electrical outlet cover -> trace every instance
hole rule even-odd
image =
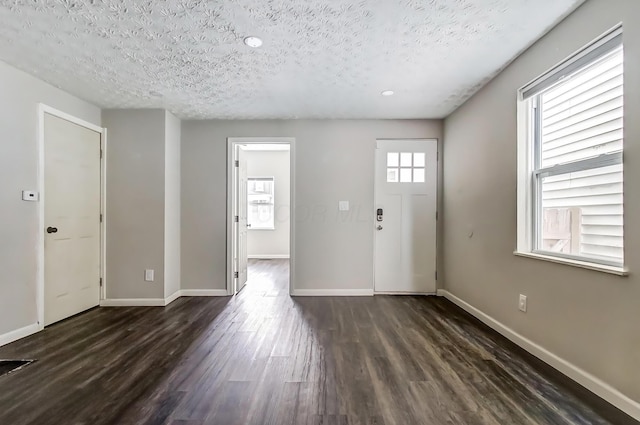
[[[145,281],[149,282],[153,282],[154,280],[154,270],[152,269],[146,269],[145,272]]]
[[[527,296],[523,295],[520,295],[519,300],[519,310],[523,312],[526,312],[527,310]]]

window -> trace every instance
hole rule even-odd
[[[622,267],[624,262],[623,206],[623,62],[622,29],[617,29],[522,89],[519,105],[519,226],[518,251],[556,257],[608,266]]]
[[[247,181],[248,187],[248,225],[249,229],[258,230],[271,230],[275,229],[274,192],[274,177],[249,177]]]
[[[425,183],[425,153],[415,152],[417,153],[405,152],[389,152],[387,155],[387,183]]]

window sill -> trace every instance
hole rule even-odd
[[[529,258],[567,265],[600,272],[607,273],[619,276],[628,276],[629,272],[626,268],[604,265],[582,261],[563,258],[544,255],[535,253],[514,251],[514,255],[525,258]]]

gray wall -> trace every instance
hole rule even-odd
[[[21,190],[38,190],[38,103],[42,103],[97,125],[101,123],[99,108],[70,95],[0,61],[0,168],[0,218],[3,225],[0,229],[0,269],[2,274],[0,278],[0,335],[37,323],[36,290],[38,213],[39,204],[35,202],[22,202]]]
[[[274,177],[274,215],[274,230],[249,230],[247,247],[249,256],[254,256],[268,258],[272,256],[289,256],[290,232],[290,151],[246,151],[248,177]]]
[[[107,171],[107,194],[106,223],[107,227],[106,250],[106,285],[108,299],[154,298],[164,298],[165,177],[165,110],[104,110],[102,116],[103,124],[108,130]],[[144,269],[155,269],[155,282],[144,282]]]
[[[365,121],[333,120],[302,120],[240,121],[184,121],[182,130],[182,287],[186,289],[225,289],[226,247],[226,209],[227,137],[296,137],[295,163],[296,171],[296,273],[294,277],[297,289],[371,289],[373,269],[373,235],[374,151],[376,138],[442,138],[442,122],[438,120],[376,120]],[[342,216],[338,215],[338,203],[341,199],[350,201],[352,213]]]
[[[444,179],[446,188],[444,202],[445,226],[444,230],[446,289],[531,340],[616,388],[634,400],[640,401],[640,332],[638,322],[640,278],[636,272],[640,269],[640,192],[636,189],[640,176],[640,32],[640,2],[633,0],[590,0],[511,65],[500,75],[445,121]],[[516,235],[516,93],[519,88],[620,22],[625,24],[625,227],[626,261],[632,274],[627,278],[531,259],[515,257]],[[517,309],[518,294],[528,294],[529,310],[525,315]]]
[[[180,216],[181,207],[180,192],[181,171],[180,164],[181,121],[170,113],[166,111],[165,120],[165,237],[165,297],[171,295],[180,290],[180,275],[181,271],[180,258],[180,229],[181,225]]]

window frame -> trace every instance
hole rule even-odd
[[[514,254],[602,271],[626,276],[625,255],[620,262],[550,251],[541,249],[543,237],[542,232],[542,182],[544,178],[553,176],[623,164],[623,151],[604,154],[598,156],[542,168],[542,115],[541,100],[544,93],[561,82],[566,78],[572,76],[623,46],[622,33],[622,25],[618,25],[561,63],[523,87],[518,91],[517,114],[518,136],[518,195],[517,246]],[[623,253],[624,251],[624,230],[623,232]]]
[[[247,189],[247,210],[248,208],[247,221],[249,226],[248,229],[249,231],[256,230],[264,230],[271,231],[276,230],[275,223],[275,217],[276,213],[275,204],[275,177],[271,176],[251,176],[247,178],[247,185],[251,182],[259,181],[270,182],[272,186],[271,194],[271,201],[266,203],[252,202],[249,197],[252,196]],[[250,210],[253,205],[264,205],[271,206],[271,219],[270,224],[266,226],[254,227],[254,223],[248,220],[251,215]]]

